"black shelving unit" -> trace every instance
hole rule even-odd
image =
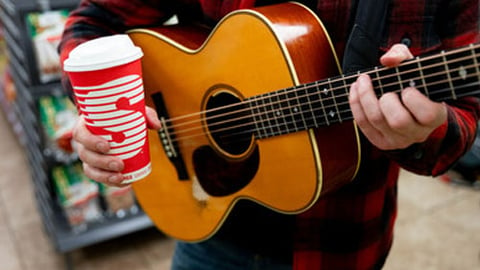
[[[26,18],[29,13],[43,11],[47,9],[56,10],[71,9],[78,5],[79,0],[0,0],[0,19],[4,28],[4,33],[12,77],[17,91],[17,96],[12,105],[14,114],[21,124],[24,138],[19,138],[26,149],[31,172],[37,206],[42,218],[46,230],[57,250],[62,253],[67,254],[74,250],[137,231],[152,227],[152,222],[141,209],[122,218],[105,216],[99,223],[88,224],[87,229],[77,232],[70,227],[56,198],[50,174],[50,169],[59,162],[51,157],[48,153],[41,132],[42,128],[39,119],[37,104],[39,98],[46,95],[56,95],[63,94],[63,90],[59,80],[46,83],[42,83],[40,79],[32,42]]]

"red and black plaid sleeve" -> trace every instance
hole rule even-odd
[[[403,150],[385,152],[374,148],[362,136],[362,164],[357,176],[351,183],[334,194],[321,198],[311,209],[297,217],[297,225],[295,237],[294,269],[380,269],[388,255],[393,239],[393,230],[397,209],[396,205],[399,165],[414,172],[427,175],[437,175],[448,169],[469,147],[475,137],[479,111],[478,99],[474,98],[464,98],[448,104],[448,121],[434,131],[425,143],[415,145]],[[393,44],[402,42],[408,44],[415,55],[434,52],[443,49],[448,49],[479,41],[479,0],[424,1],[410,0],[402,1],[392,1],[384,43],[383,50],[387,50]],[[337,1],[320,1],[322,5],[335,5]],[[330,31],[343,31],[334,27],[340,24],[330,23]]]
[[[166,8],[161,9],[161,5],[159,0],[131,0],[127,1],[109,0],[82,0],[79,5],[70,15],[66,23],[62,40],[59,47],[62,63],[67,58],[70,51],[82,42],[93,39],[97,37],[126,32],[128,28],[159,24],[170,14],[165,13]]]

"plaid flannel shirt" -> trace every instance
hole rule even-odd
[[[428,175],[438,175],[446,171],[467,149],[475,137],[479,108],[476,98],[464,98],[448,104],[448,121],[435,130],[424,143],[413,145],[406,149],[394,151],[380,151],[367,142],[362,135],[362,164],[356,179],[336,192],[321,198],[310,210],[295,217],[292,228],[287,226],[268,248],[273,248],[285,239],[293,240],[293,269],[374,269],[382,266],[392,244],[394,223],[396,216],[397,185],[399,166],[419,174]],[[251,0],[193,0],[173,1],[151,0],[84,0],[68,19],[61,47],[61,59],[65,59],[71,49],[82,42],[100,36],[123,32],[130,28],[161,24],[174,13],[216,21],[234,9],[250,7],[256,4],[267,4],[281,1]],[[479,41],[479,0],[431,0],[427,1],[413,0],[392,0],[387,21],[386,30],[380,51],[386,51],[392,44],[402,42],[407,44],[414,55],[456,47]],[[342,57],[355,5],[351,0],[307,1],[300,1],[308,5],[319,15],[330,34],[338,55]]]

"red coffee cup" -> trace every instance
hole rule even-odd
[[[145,117],[145,107],[141,63],[142,52],[140,48],[135,46],[128,36],[123,34],[99,38],[83,43],[70,52],[69,56],[64,63],[64,68],[70,79],[78,107],[86,122],[87,127],[92,134],[99,135],[108,140],[111,149],[109,154],[119,157],[124,161],[125,167],[122,172],[124,176],[124,183],[130,183],[141,179],[148,175],[151,171],[146,122]]]

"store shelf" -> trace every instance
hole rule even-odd
[[[99,223],[89,224],[87,229],[85,231],[73,234],[67,224],[62,224],[63,216],[56,214],[54,218],[58,220],[54,224],[57,249],[63,253],[115,238],[119,236],[131,233],[144,229],[150,228],[153,226],[152,221],[141,211],[136,214],[121,218],[110,217]]]
[[[10,16],[16,15],[15,14],[23,12],[42,11],[43,7],[42,6],[42,2],[46,2],[48,7],[53,10],[58,9],[63,9],[65,8],[70,9],[76,6],[81,1],[77,0],[47,0],[49,1],[43,0],[0,0],[0,6],[4,8]]]
[[[75,154],[68,158],[63,159],[52,153],[54,152],[47,143],[40,121],[38,102],[40,98],[47,96],[60,96],[65,94],[59,79],[47,82],[41,82],[33,49],[31,34],[27,24],[28,13],[44,11],[45,6],[54,10],[70,10],[78,4],[80,0],[50,0],[46,6],[40,4],[44,0],[0,0],[0,20],[4,28],[4,38],[6,42],[11,74],[16,88],[16,97],[14,101],[8,101],[0,92],[0,104],[4,110],[8,111],[10,122],[26,151],[32,178],[34,194],[37,204],[37,208],[41,215],[44,226],[56,249],[60,252],[65,253],[130,233],[152,227],[153,223],[137,205],[136,212],[132,212],[121,218],[105,213],[99,220],[88,222],[80,229],[71,226],[68,221],[57,197],[52,178],[51,171],[54,166],[71,163],[77,160]]]

